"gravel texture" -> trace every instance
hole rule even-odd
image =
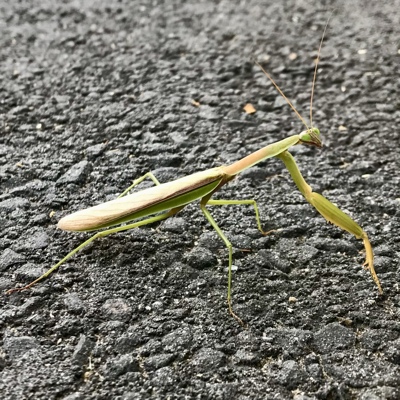
[[[0,6],[0,224],[0,290],[30,282],[90,235],[57,230],[57,221],[66,214],[113,198],[149,169],[163,182],[210,167],[230,163],[262,147],[305,129],[252,60],[257,57],[307,119],[313,66],[323,28],[333,7],[337,8],[329,24],[316,85],[313,119],[323,135],[323,149],[296,146],[292,151],[309,184],[356,219],[369,234],[376,254],[375,266],[385,293],[381,297],[369,274],[361,266],[364,260],[362,243],[326,222],[302,198],[279,159],[258,164],[225,187],[216,197],[230,199],[257,199],[264,228],[280,230],[263,238],[256,228],[252,207],[212,207],[212,213],[234,246],[233,305],[248,326],[245,330],[226,312],[227,250],[194,203],[166,222],[103,238],[81,252],[45,281],[28,291],[1,297],[0,393],[2,399],[297,399],[400,399],[400,327],[399,260],[400,205],[399,0],[314,2],[310,1],[116,1],[1,1]],[[258,112],[248,115],[242,109],[249,102]]]

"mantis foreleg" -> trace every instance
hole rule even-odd
[[[287,150],[276,156],[284,162],[291,175],[293,180],[308,202],[315,207],[320,214],[329,222],[330,222],[352,234],[358,239],[362,239],[363,240],[366,252],[366,260],[364,264],[369,270],[373,279],[378,287],[379,293],[383,293],[379,279],[376,274],[373,263],[373,252],[366,232],[353,220],[336,206],[320,194],[313,192],[311,188],[304,179],[293,157]]]

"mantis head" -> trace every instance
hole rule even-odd
[[[322,143],[320,137],[320,133],[319,129],[315,128],[311,128],[304,131],[299,134],[300,138],[300,143],[303,144],[312,145],[318,147],[322,147]]]

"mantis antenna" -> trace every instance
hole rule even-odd
[[[333,10],[329,16],[324,28],[319,47],[318,52],[317,58],[315,64],[314,73],[313,77],[311,93],[310,104],[310,122],[311,128],[313,127],[312,116],[312,109],[314,93],[316,78],[318,68],[318,64],[319,64],[322,46],[329,22],[333,14],[334,10]]]
[[[271,82],[293,110],[297,116],[302,122],[306,127],[308,131],[309,129],[309,128],[307,124],[303,118],[299,113],[291,102],[285,95],[278,85],[276,83],[271,76],[261,65],[256,59],[254,63],[258,66]]]
[[[334,9],[329,16],[324,28],[319,47],[318,52],[317,59],[316,59],[312,84],[310,103],[310,123],[311,129],[313,128],[312,117],[312,109],[314,93],[317,72],[320,59],[321,52],[322,46],[327,29],[330,20],[333,14]],[[286,101],[292,109],[308,130],[310,129],[308,125],[303,118],[299,113],[291,102],[285,95],[278,85],[276,83],[271,76],[262,66],[257,60],[254,60],[255,64],[258,66],[271,82],[277,90]]]

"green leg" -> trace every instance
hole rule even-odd
[[[201,204],[201,208],[204,214],[210,223],[224,242],[228,249],[229,254],[228,277],[228,291],[227,300],[230,314],[241,324],[244,325],[243,321],[235,314],[232,308],[231,299],[231,292],[232,270],[232,245],[223,233],[209,212],[205,207],[205,205],[251,205],[254,207],[256,218],[258,228],[263,235],[267,235],[276,230],[272,230],[265,232],[262,228],[257,204],[255,200],[215,200],[211,199],[209,200],[203,199]]]
[[[208,202],[206,198],[201,200],[200,206],[202,211],[207,219],[213,227],[217,233],[223,241],[228,249],[229,254],[228,277],[228,290],[227,299],[229,311],[232,316],[242,325],[245,326],[244,322],[235,314],[232,308],[231,299],[231,291],[232,269],[232,245],[217,224],[213,218],[210,213],[206,208],[206,204],[212,204],[216,205],[219,200],[209,200]]]
[[[251,205],[254,207],[257,224],[259,230],[263,235],[267,235],[275,231],[277,230],[271,230],[266,232],[262,229],[259,214],[259,210],[256,201],[252,199],[253,200],[214,200],[210,199],[207,203],[207,205]]]
[[[97,233],[84,242],[69,253],[61,260],[55,265],[38,278],[24,287],[11,289],[6,292],[7,294],[28,289],[40,281],[46,278],[52,273],[61,265],[65,262],[75,254],[84,248],[96,239],[107,236],[111,234],[128,230],[163,220],[175,214],[184,207],[177,207],[166,212],[160,215],[153,217],[134,223],[105,230]]]
[[[156,184],[154,185],[160,185],[160,183],[153,174],[152,172],[149,172],[135,180],[130,186],[117,197],[118,198],[122,197],[129,193],[129,191],[143,181],[144,179],[149,178]]]
[[[313,192],[311,187],[305,181],[292,155],[287,151],[286,151],[276,156],[284,162],[299,190],[310,204],[314,206],[321,215],[329,222],[330,222],[352,234],[358,239],[362,239],[363,241],[366,252],[366,260],[364,264],[369,270],[381,294],[383,293],[379,279],[374,269],[373,260],[373,253],[371,245],[366,232],[353,220],[346,214],[324,197],[322,195]]]

